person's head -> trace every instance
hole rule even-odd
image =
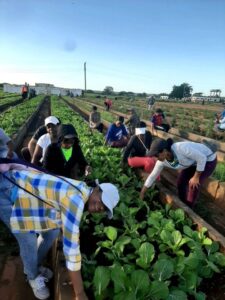
[[[50,116],[46,118],[44,122],[46,127],[47,132],[52,135],[56,135],[57,133],[58,125],[60,124],[60,120],[54,116]]]
[[[97,111],[97,107],[96,106],[92,106],[92,109],[94,112]]]
[[[61,147],[67,149],[71,148],[74,144],[74,143],[78,141],[77,133],[73,125],[71,124],[63,124],[61,125],[60,125],[58,133],[59,139],[59,141],[61,145]]]
[[[158,115],[162,115],[163,113],[162,109],[158,108],[159,109],[156,109],[155,113]]]
[[[131,115],[136,114],[136,112],[134,108],[129,108],[128,111],[128,113],[133,114]]]
[[[124,117],[122,116],[118,116],[117,121],[116,119],[115,124],[118,128],[119,127],[124,123]]]
[[[138,127],[135,128],[135,135],[144,135],[146,131],[146,123],[142,121],[141,121]]]
[[[169,138],[170,139],[165,140],[160,138],[158,138],[154,140],[151,145],[150,150],[148,155],[150,156],[154,156],[158,158],[158,160],[163,161],[166,159],[170,159],[171,157],[171,147],[173,143],[173,140]]]
[[[88,199],[87,206],[88,211],[91,213],[103,212],[106,211],[109,219],[113,218],[113,211],[114,207],[118,204],[119,200],[119,194],[118,190],[116,186],[110,183],[101,183],[103,184],[98,184],[92,190]]]

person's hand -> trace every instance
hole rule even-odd
[[[12,159],[13,156],[13,152],[12,151],[8,151],[6,158],[11,159]]]
[[[78,294],[78,295],[75,296],[74,300],[88,300],[88,298],[85,292],[83,290],[83,292]]]
[[[140,199],[143,200],[145,195],[146,190],[147,192],[147,187],[143,186],[141,191],[140,194]]]
[[[194,175],[189,181],[189,187],[193,189],[196,188],[198,188],[200,184],[199,179],[200,178],[196,178]]]
[[[90,175],[92,170],[91,165],[90,167],[89,165],[85,167],[85,176],[86,176]]]

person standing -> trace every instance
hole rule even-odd
[[[118,188],[110,183],[106,183],[98,184],[94,187],[89,187],[83,182],[70,179],[56,177],[42,172],[16,163],[5,163],[0,160],[0,218],[12,232],[18,242],[25,273],[36,298],[46,300],[50,295],[46,282],[53,276],[52,271],[42,266],[43,261],[59,233],[62,228],[63,240],[63,250],[66,260],[66,264],[72,283],[76,300],[87,300],[80,271],[81,267],[81,258],[79,242],[79,228],[85,205],[90,213],[107,213],[108,218],[113,218],[113,208],[118,204],[119,198]]]
[[[148,110],[152,110],[155,102],[155,100],[154,96],[152,96],[148,98]]]
[[[173,143],[172,139],[165,140],[157,138],[159,139],[154,140],[150,148],[149,156],[154,156],[158,159],[153,170],[148,177],[145,182],[140,194],[140,198],[143,199],[148,188],[152,186],[156,179],[160,174],[164,167],[167,167],[176,170],[181,170],[178,176],[177,185],[179,198],[184,202],[191,207],[194,207],[198,196],[200,187],[208,177],[212,174],[216,167],[217,161],[217,156],[215,150],[204,144],[192,142],[179,142]]]

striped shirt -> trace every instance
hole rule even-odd
[[[12,170],[11,173],[17,184],[31,193],[35,195],[34,196],[15,186],[12,190],[12,199],[14,203],[10,220],[11,226],[13,232],[33,232],[40,233],[51,229],[62,228],[63,236],[63,250],[66,260],[67,268],[72,271],[80,270],[81,266],[81,258],[79,242],[79,227],[85,203],[87,202],[91,189],[83,182],[67,178],[63,179],[37,171],[23,171]]]

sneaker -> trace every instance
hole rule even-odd
[[[52,279],[53,275],[53,273],[49,268],[42,266],[40,266],[39,269],[40,274],[44,277],[49,280]]]
[[[48,281],[42,275],[38,275],[34,280],[29,280],[29,283],[33,290],[33,292],[36,298],[43,300],[49,298],[50,295],[49,290],[45,283],[45,281]]]

